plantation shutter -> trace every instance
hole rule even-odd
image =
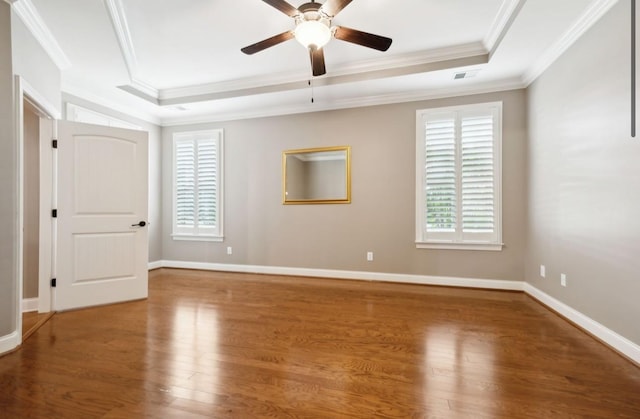
[[[176,225],[182,227],[189,227],[193,228],[195,225],[195,215],[196,203],[195,199],[196,183],[195,171],[196,165],[195,143],[192,141],[181,141],[176,143],[175,151],[176,179],[175,177],[176,187]]]
[[[199,226],[216,227],[217,217],[216,211],[217,205],[217,165],[216,156],[217,154],[215,141],[211,140],[199,141],[197,145],[198,152],[197,167],[197,198],[198,206],[197,217]]]
[[[493,118],[491,114],[477,116],[463,117],[461,123],[462,187],[461,195],[462,199],[462,226],[463,232],[482,233],[492,233],[494,229],[494,204],[495,200],[494,181]]]
[[[210,237],[221,236],[221,192],[221,167],[220,162],[221,140],[219,131],[205,131],[207,132],[181,133],[174,135],[174,229],[173,234],[174,238],[187,238],[193,236],[206,236]]]
[[[455,120],[452,116],[426,121],[425,152],[426,214],[426,226],[428,232],[455,232],[457,221],[456,151],[455,128]]]
[[[423,172],[418,174],[419,187],[417,196],[419,200],[418,210],[422,212],[417,219],[422,227],[417,230],[417,243],[483,244],[500,243],[499,177],[500,163],[500,134],[499,130],[500,106],[484,106],[480,105],[436,110],[419,111],[418,150],[422,154],[417,161]]]

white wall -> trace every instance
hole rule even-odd
[[[526,262],[526,281],[637,344],[640,344],[640,256],[640,169],[640,138],[630,139],[630,45],[629,2],[619,2],[528,89],[529,104],[528,247]],[[559,277],[564,272],[568,279],[568,287],[561,287]],[[539,264],[546,265],[546,280],[539,277]]]

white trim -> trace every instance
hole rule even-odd
[[[156,125],[161,125],[161,120],[157,116],[140,110],[140,108],[126,105],[106,99],[83,88],[72,84],[64,80],[63,79],[62,92],[107,108],[113,110],[117,110],[117,112],[126,114],[137,119]]]
[[[543,54],[537,60],[524,74],[522,79],[525,86],[528,86],[534,81],[563,54],[589,29],[610,9],[619,1],[617,0],[595,0],[572,26]]]
[[[56,174],[51,163],[53,152],[48,138],[44,144],[42,140],[43,135],[40,131],[40,207],[39,263],[39,304],[38,311],[48,313],[51,309],[51,289],[49,285],[54,262],[51,258],[55,248],[53,236],[54,224],[48,212],[56,206],[52,205],[51,198],[54,188]],[[15,75],[14,80],[16,92],[16,135],[20,151],[24,145],[24,115],[23,102],[26,97],[41,114],[40,118],[48,118],[52,121],[59,117],[59,111],[48,102],[25,80],[21,76]],[[23,245],[23,218],[22,197],[19,201],[19,225],[17,234],[19,250],[18,260],[19,260],[17,283],[19,293],[16,304],[16,309],[18,316],[16,330],[22,330],[22,318],[19,314],[22,300],[23,278],[22,271]],[[19,157],[19,181],[18,190],[21,196],[23,192],[24,174],[22,168],[22,157]]]
[[[153,270],[158,269],[163,267],[163,261],[159,260],[161,261],[157,261],[149,262],[148,265],[148,270]]]
[[[103,0],[108,11],[114,31],[118,40],[121,52],[127,68],[130,78],[133,79],[137,73],[137,59],[126,17],[121,0]]]
[[[18,75],[17,77],[20,77],[20,81],[22,96],[27,96],[29,100],[36,103],[32,104],[47,115],[46,116],[52,119],[61,119],[61,112],[57,106],[50,102],[34,88],[23,78]]]
[[[13,2],[13,8],[29,30],[53,61],[56,66],[61,70],[66,70],[72,66],[70,61],[47,26],[35,7],[30,0],[22,0]]]
[[[71,102],[66,102],[66,109],[65,116],[67,121],[86,123],[97,125],[101,125],[129,129],[146,131],[138,125],[95,110],[84,107]],[[87,118],[87,115],[93,116],[93,118]],[[97,117],[99,120],[95,121]]]
[[[503,0],[503,2],[499,9],[497,14],[483,41],[485,47],[491,57],[495,52],[506,35],[526,1],[527,0]]]
[[[18,332],[17,343],[22,344],[22,314],[21,305],[23,296],[24,276],[24,190],[24,180],[25,176],[24,163],[24,92],[22,80],[20,76],[14,76],[15,102],[15,137],[18,142],[14,156],[16,163],[15,168],[17,172],[17,224],[15,228],[15,233],[17,250],[15,256],[14,262],[16,265],[14,271],[14,275],[12,279],[16,288],[14,296],[15,319],[14,321],[15,331]]]
[[[574,323],[616,350],[640,365],[640,346],[587,316],[564,303],[554,298],[528,283],[524,283],[524,291],[529,295],[558,313],[565,318]]]
[[[139,77],[138,64],[134,44],[129,28],[122,0],[104,0],[106,6],[112,23],[129,76],[131,84],[134,88],[155,99],[159,98],[159,90],[143,80]]]
[[[460,243],[455,243],[421,242],[416,242],[416,248],[421,249],[430,249],[453,250],[462,250],[485,251],[502,251],[504,244],[502,243],[472,243],[468,242]]]
[[[154,99],[158,99],[159,96],[161,92],[150,84],[144,81],[136,76],[131,78],[131,87],[153,98]]]
[[[519,78],[466,87],[424,90],[390,94],[332,101],[328,103],[301,104],[289,107],[285,106],[268,107],[260,110],[232,113],[219,113],[188,117],[163,118],[159,124],[164,127],[201,124],[267,117],[317,112],[332,110],[374,106],[449,98],[475,95],[522,89],[526,87]]]
[[[404,54],[360,61],[333,70],[330,75],[314,79],[314,87],[340,83],[342,79],[348,77],[347,81],[351,82],[361,79],[372,79],[369,73],[397,69],[406,69],[419,66],[486,55],[487,51],[481,43],[477,42],[427,50],[414,53]],[[266,86],[294,85],[298,88],[306,88],[310,75],[306,72],[283,72],[267,76],[251,77],[227,81],[206,83],[181,87],[161,89],[158,98],[165,102],[171,100],[171,104],[178,104],[180,99],[202,96],[209,94],[249,90]],[[396,73],[389,73],[386,77],[392,76]],[[416,70],[408,73],[421,72]],[[331,80],[339,80],[336,82],[331,83]]]
[[[37,298],[23,298],[22,300],[21,309],[22,313],[29,312],[33,312],[38,311],[39,305],[39,299]]]
[[[162,260],[154,263],[155,267],[190,269],[200,270],[266,274],[300,276],[343,279],[388,282],[459,287],[519,291],[523,290],[523,282],[517,281],[464,278],[407,274],[387,273],[324,269],[301,268],[257,265],[248,265],[213,263]]]
[[[188,234],[171,234],[172,239],[176,241],[193,241],[216,242],[223,242],[225,237],[221,236],[197,235]]]
[[[13,350],[19,346],[21,342],[21,333],[15,331],[10,334],[0,337],[0,354],[3,354],[12,350]]]

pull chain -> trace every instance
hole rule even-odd
[[[314,88],[311,80],[308,80],[308,85],[310,86],[311,92],[311,102],[313,105],[314,101]]]

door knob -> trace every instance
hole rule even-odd
[[[131,226],[136,226],[143,227],[148,224],[144,221],[140,221],[140,222],[136,224],[132,224]]]

